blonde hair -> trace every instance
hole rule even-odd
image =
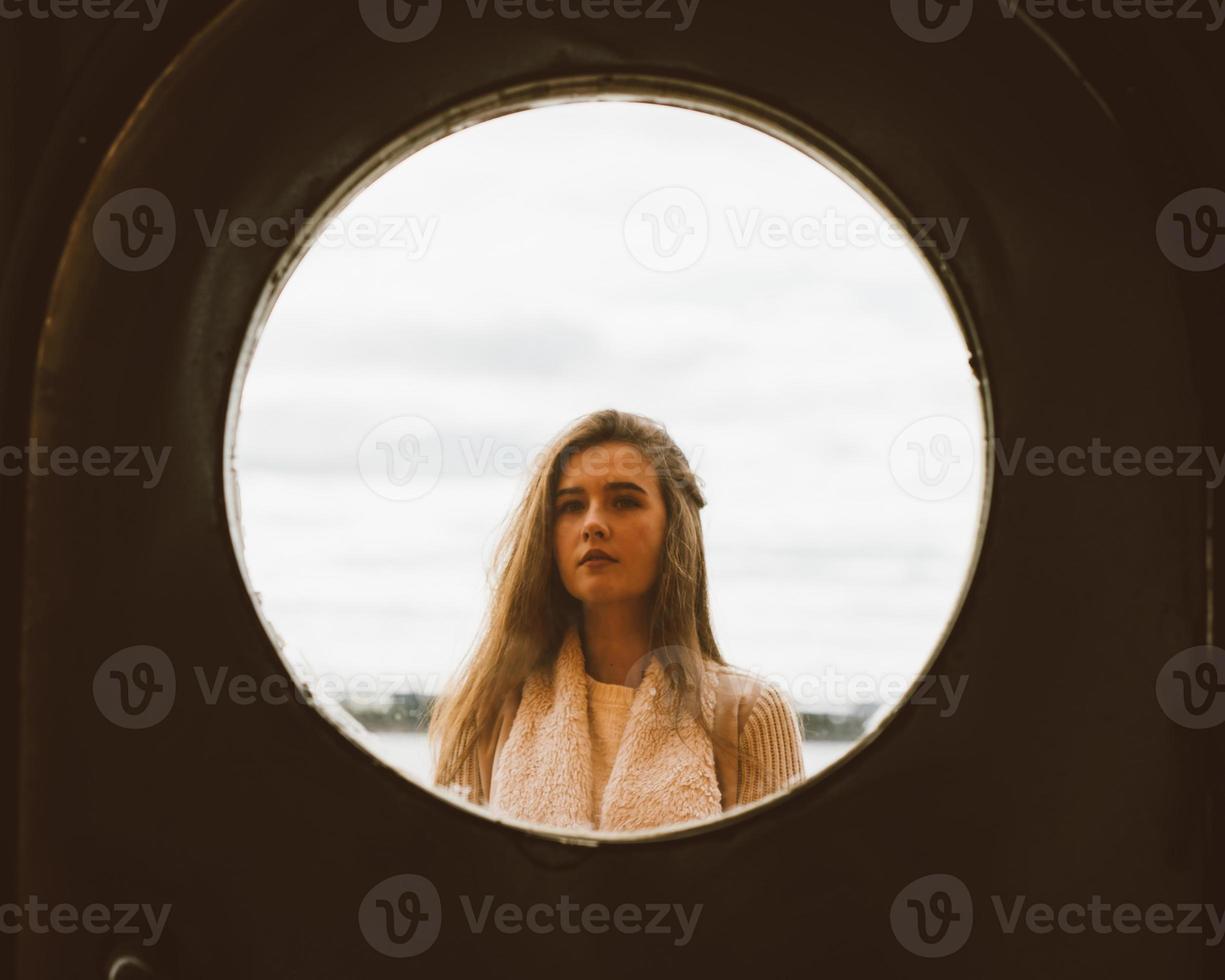
[[[664,426],[644,416],[608,409],[582,416],[559,434],[542,454],[525,494],[495,552],[496,582],[479,643],[432,708],[428,736],[435,760],[435,782],[450,785],[479,741],[491,736],[504,700],[537,668],[554,662],[567,629],[581,622],[581,603],[565,590],[554,556],[554,501],[563,467],[578,452],[605,442],[633,444],[654,468],[667,515],[650,623],[650,654],[663,661],[677,725],[684,711],[692,713],[705,732],[717,739],[701,714],[702,660],[725,665],[710,624],[705,553],[699,511],[707,503],[689,463]]]

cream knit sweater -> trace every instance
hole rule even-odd
[[[802,777],[804,773],[797,716],[781,692],[768,684],[758,698],[738,740],[741,762],[737,776],[737,806],[751,803]],[[599,682],[587,675],[589,715],[592,755],[592,809],[597,815],[636,690],[629,686]],[[469,752],[455,781],[463,787],[475,787],[478,783],[476,755]]]
[[[587,675],[592,755],[592,812],[599,815],[603,793],[609,777],[629,714],[635,688],[619,684],[600,682]]]

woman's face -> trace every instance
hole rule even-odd
[[[566,591],[586,605],[621,601],[643,596],[655,585],[666,524],[666,509],[654,468],[635,446],[621,442],[607,442],[592,446],[572,456],[561,472],[553,505],[555,518],[555,556]],[[607,554],[611,560],[583,561],[593,548]]]

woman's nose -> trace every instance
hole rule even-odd
[[[607,529],[600,516],[598,511],[593,509],[588,515],[583,529],[585,539],[596,536],[603,537],[607,536]]]

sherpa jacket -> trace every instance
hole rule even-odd
[[[800,725],[793,709],[779,689],[737,668],[703,661],[703,715],[733,748],[716,747],[691,716],[684,717],[678,733],[665,706],[663,666],[652,660],[636,690],[598,814],[591,796],[591,748],[586,667],[576,627],[569,628],[554,663],[540,667],[504,702],[493,732],[467,752],[453,790],[500,813],[551,826],[609,830],[637,830],[709,817],[767,796],[803,776]],[[741,759],[749,753],[760,761],[757,765]]]

